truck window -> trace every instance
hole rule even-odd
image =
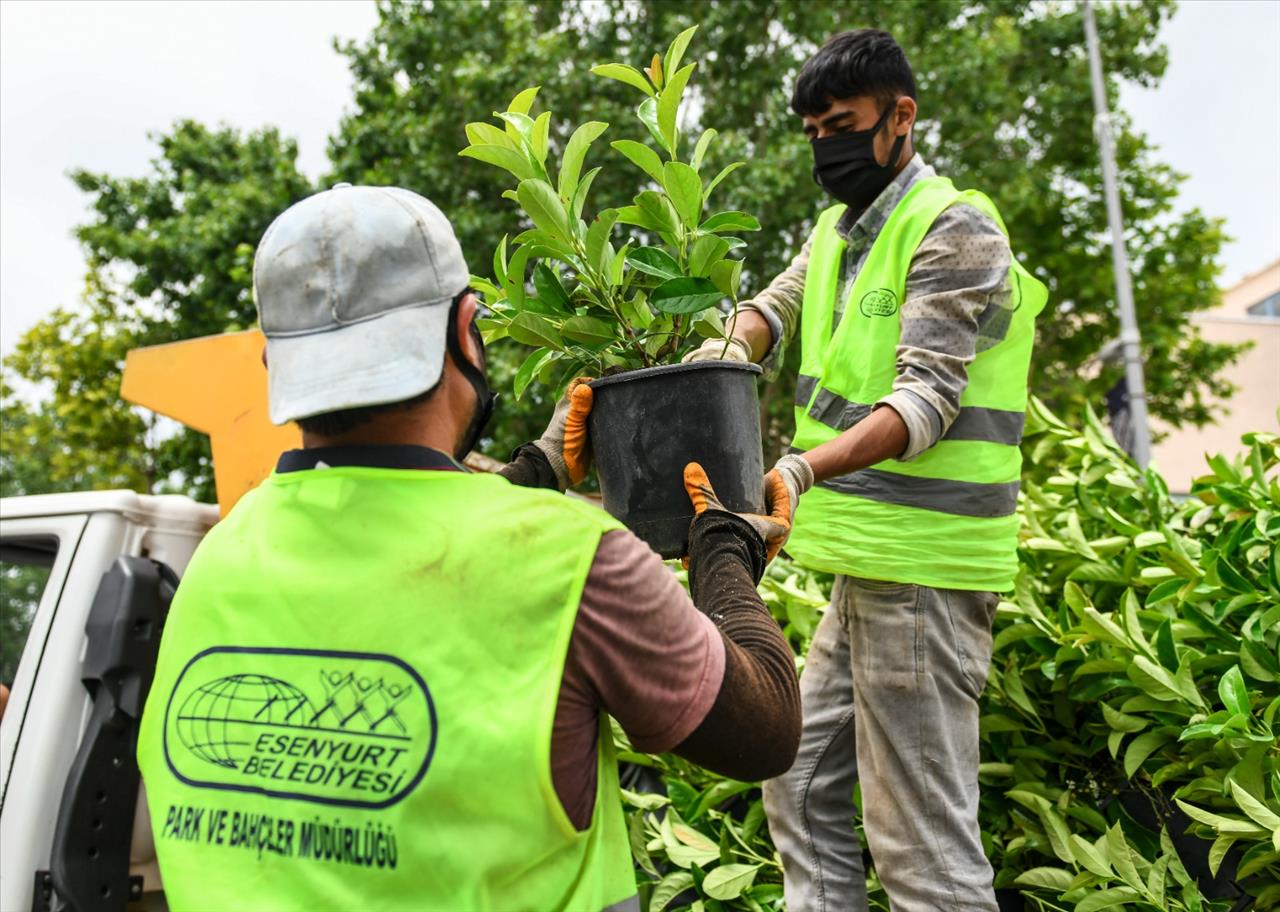
[[[11,688],[30,631],[31,625],[52,570],[58,547],[58,538],[51,536],[10,537],[0,541],[0,683]]]

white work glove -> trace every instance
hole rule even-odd
[[[682,363],[716,360],[721,360],[751,363],[751,352],[746,342],[736,338],[730,338],[727,342],[722,339],[708,339],[698,348],[685,355],[682,359]]]
[[[770,474],[777,474],[781,479],[790,501],[789,507],[788,520],[793,520],[800,496],[812,487],[815,479],[812,467],[800,454],[789,454],[778,460],[771,472],[766,474],[766,486]]]

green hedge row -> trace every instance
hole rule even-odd
[[[1034,401],[1028,415],[1019,574],[1015,591],[1000,604],[995,626],[995,651],[982,708],[981,826],[1005,907],[1047,910],[1220,910],[1280,908],[1280,653],[1280,480],[1280,436],[1260,433],[1245,437],[1245,454],[1233,462],[1215,456],[1186,503],[1173,501],[1158,474],[1139,472],[1090,412],[1082,429],[1071,428]],[[625,769],[623,793],[637,873],[646,910],[782,910],[781,871],[764,819],[758,784],[724,780],[674,757],[636,754],[617,731]],[[799,667],[827,597],[830,581],[779,560],[770,569],[760,589],[796,650]],[[872,868],[868,868],[873,907],[889,908]]]

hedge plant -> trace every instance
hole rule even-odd
[[[1276,546],[1280,536],[1279,436],[1248,434],[1243,455],[1234,461],[1213,456],[1188,501],[1177,503],[1157,473],[1138,471],[1090,412],[1079,429],[1068,426],[1034,401],[1028,417],[1018,584],[997,609],[994,656],[982,707],[981,828],[999,889],[1018,893],[1025,908],[1048,911],[1280,909],[1280,575]],[[623,793],[642,898],[648,912],[782,909],[780,865],[769,839],[757,784],[725,780],[675,758],[634,754],[619,737],[632,773]],[[793,644],[800,667],[831,582],[780,560],[769,569],[761,591]],[[889,908],[869,864],[873,907]]]
[[[594,66],[591,73],[633,86],[641,100],[635,112],[653,144],[618,139],[610,145],[634,168],[637,191],[629,204],[598,205],[590,190],[600,168],[586,165],[594,144],[610,125],[590,120],[574,128],[557,159],[551,146],[551,111],[530,117],[538,86],[521,91],[493,123],[475,122],[465,126],[469,145],[459,153],[507,171],[515,184],[501,195],[516,204],[515,217],[528,228],[499,242],[492,260],[492,277],[473,276],[473,285],[486,296],[493,313],[480,324],[487,342],[506,337],[533,348],[513,380],[517,398],[535,379],[559,391],[572,376],[603,374],[676,362],[703,339],[727,336],[720,303],[736,299],[742,269],[740,233],[760,229],[757,218],[739,211],[711,211],[712,194],[743,162],[731,162],[713,176],[702,173],[703,162],[718,132],[708,128],[690,145],[679,129],[681,108],[697,62],[683,63],[695,26],[677,36],[664,55],[655,54],[643,70],[616,62]]]

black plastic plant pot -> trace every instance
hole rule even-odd
[[[762,371],[757,365],[726,361],[704,361],[625,372],[593,381],[594,401],[589,420],[589,433],[605,508],[666,559],[684,556],[693,509],[683,484],[683,469],[690,462],[701,463],[723,505],[736,512],[763,512],[763,463],[756,378]]]

